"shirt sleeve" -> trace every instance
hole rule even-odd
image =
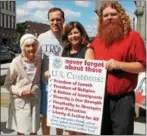
[[[6,76],[4,86],[7,90],[8,92],[9,90],[10,94],[12,94],[16,95],[21,96],[22,91],[21,93],[21,91],[15,84],[17,77],[17,73],[15,69],[15,66],[17,66],[14,62],[13,60],[12,63],[11,63]]]
[[[94,49],[95,43],[97,42],[98,36],[99,35],[97,35],[92,42],[93,43],[89,43],[88,48],[90,48]]]
[[[145,68],[146,66],[146,53],[145,44],[142,38],[139,34],[140,33],[136,33],[136,34],[133,38],[131,44],[130,52],[129,53],[129,58],[132,60],[130,61],[140,62]]]

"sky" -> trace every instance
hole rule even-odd
[[[16,7],[17,23],[19,22],[30,21],[37,22],[41,23],[48,24],[48,19],[47,14],[49,9],[53,7],[58,7],[62,9],[64,11],[65,15],[65,21],[64,26],[67,22],[72,21],[77,21],[81,23],[85,28],[89,36],[95,36],[97,32],[97,20],[98,18],[95,12],[93,11],[96,9],[95,2],[97,0],[82,0],[84,1],[76,0],[56,0],[36,1],[22,0],[20,1],[16,1]],[[119,0],[120,3],[126,11],[128,15],[129,15],[131,19],[136,16],[134,14],[135,8],[135,3],[132,1],[134,0]]]

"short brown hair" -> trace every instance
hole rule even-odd
[[[73,28],[76,28],[80,31],[82,38],[81,44],[84,45],[86,45],[87,47],[87,45],[90,41],[89,42],[89,38],[85,29],[82,24],[79,24],[81,23],[74,21],[72,21],[67,24],[65,26],[63,30],[63,38],[62,36],[63,43],[65,48],[69,48],[71,45],[69,41],[68,40],[68,35]]]
[[[52,8],[48,11],[48,20],[49,18],[49,13],[55,12],[56,11],[60,11],[62,15],[62,18],[65,20],[63,9],[62,11],[61,9],[57,7],[54,7]]]

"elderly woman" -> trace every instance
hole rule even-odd
[[[12,63],[11,63],[6,77],[5,84],[6,89],[9,91],[10,95],[9,113],[7,125],[7,128],[12,129],[16,131],[18,135],[28,133],[36,135],[38,130],[39,130],[40,124],[40,110],[39,112],[40,106],[40,90],[39,86],[40,80],[40,76],[41,60],[39,56],[36,56],[36,52],[38,48],[39,43],[37,39],[34,35],[30,34],[26,34],[21,37],[20,41],[21,53],[20,55],[13,59]]]

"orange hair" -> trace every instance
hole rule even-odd
[[[96,13],[97,13],[99,17],[98,28],[98,33],[99,33],[101,29],[101,25],[103,21],[103,14],[102,14],[104,9],[108,7],[110,7],[117,10],[118,14],[120,18],[120,20],[122,23],[124,27],[123,26],[124,30],[124,36],[127,36],[129,32],[132,28],[131,27],[131,22],[128,15],[127,15],[125,10],[124,9],[118,2],[119,1],[108,1],[110,2],[105,2],[101,7],[99,11],[96,11]]]

